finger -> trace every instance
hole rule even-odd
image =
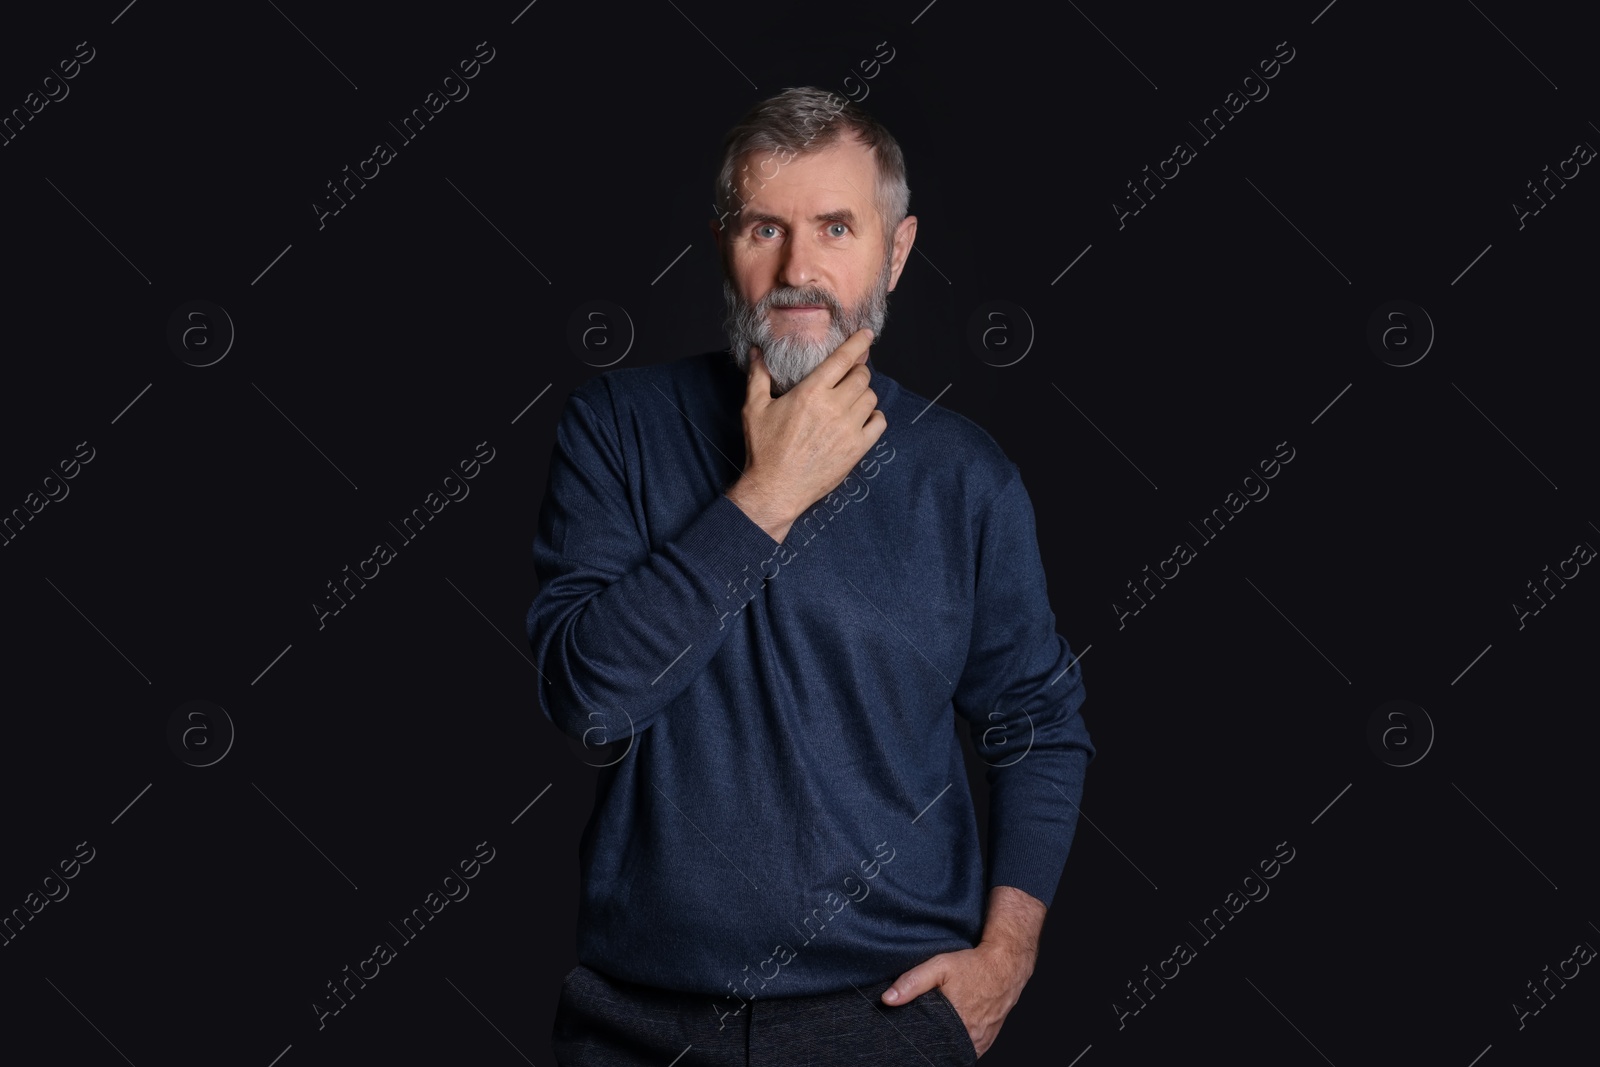
[[[861,394],[852,401],[849,410],[852,415],[864,426],[875,410],[878,398],[872,390],[864,389]]]
[[[882,1001],[891,1004],[902,1004],[907,1003],[940,984],[938,970],[924,964],[907,971],[894,981],[882,995]]]
[[[837,395],[850,398],[853,402],[864,391],[868,389],[872,374],[871,368],[862,363],[857,363],[834,385],[834,390]]]
[[[818,375],[822,386],[829,388],[836,386],[852,369],[864,359],[874,337],[873,331],[869,328],[863,328],[852,335],[826,360],[812,373]]]
[[[746,402],[771,400],[770,389],[771,378],[758,347],[752,345],[749,352]]]

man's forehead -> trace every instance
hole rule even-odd
[[[834,211],[865,208],[871,206],[875,177],[875,162],[870,151],[853,138],[817,151],[791,156],[787,153],[758,151],[747,154],[738,173],[745,210],[767,214],[797,213],[822,215]]]

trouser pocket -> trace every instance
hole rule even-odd
[[[933,1000],[938,1007],[938,1013],[945,1018],[952,1031],[952,1037],[963,1051],[964,1061],[967,1065],[975,1065],[978,1058],[977,1051],[964,1022],[953,1004],[938,987],[933,987],[926,996]]]

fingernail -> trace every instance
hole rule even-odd
[[[893,1002],[898,1000],[900,996],[899,992],[895,987],[891,987],[886,991],[885,998],[889,1001]]]

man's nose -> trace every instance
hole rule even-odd
[[[819,272],[820,264],[815,250],[804,239],[790,238],[785,244],[780,263],[778,280],[782,285],[793,288],[798,288],[817,284],[819,280]]]

